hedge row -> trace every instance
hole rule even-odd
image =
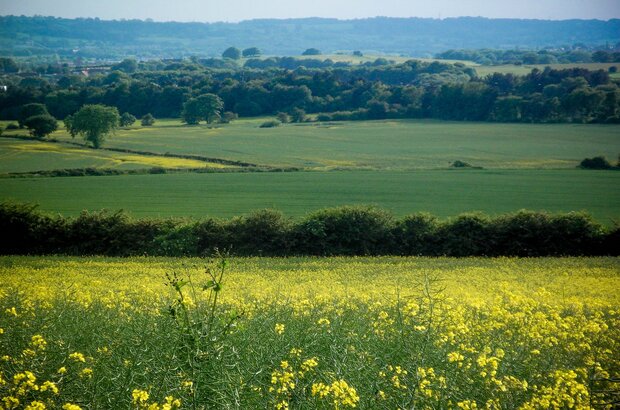
[[[420,212],[397,220],[387,211],[372,207],[343,207],[319,210],[299,220],[292,220],[273,210],[261,210],[248,215],[227,220],[209,219],[200,220],[148,219],[132,219],[122,212],[85,212],[74,219],[48,215],[38,211],[34,205],[5,202],[0,204],[0,254],[54,254],[128,256],[133,255],[198,256],[210,254],[215,248],[230,249],[233,254],[281,256],[298,255],[372,255],[493,256],[606,255],[619,255],[620,227],[606,229],[582,212],[552,215],[540,212],[522,211],[492,218],[481,214],[463,214],[443,222],[431,215]]]

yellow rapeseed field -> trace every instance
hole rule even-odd
[[[331,258],[249,258],[231,259],[135,258],[1,257],[0,266],[0,409],[29,409],[128,408],[141,409],[212,408],[339,409],[566,409],[613,408],[620,395],[620,260],[616,258]]]

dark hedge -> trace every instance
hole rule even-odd
[[[0,206],[0,254],[51,254],[128,256],[132,255],[199,256],[211,254],[215,248],[228,249],[235,255],[251,256],[334,255],[387,255],[464,256],[546,256],[619,255],[620,227],[605,228],[584,213],[549,214],[524,210],[495,217],[478,214],[464,214],[442,221],[429,214],[419,213],[396,219],[388,212],[376,207],[348,206],[319,210],[295,221],[274,210],[262,210],[227,220],[209,218],[204,220],[168,219],[133,219],[121,211],[84,212],[78,217],[70,218],[45,214],[32,205],[3,201]]]

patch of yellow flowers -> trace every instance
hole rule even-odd
[[[605,391],[620,391],[620,387],[608,381],[620,378],[620,291],[620,262],[619,258],[513,259],[346,258],[292,259],[249,258],[236,260],[221,299],[226,307],[244,313],[238,332],[253,321],[265,322],[265,344],[274,344],[269,367],[254,370],[251,383],[241,379],[232,389],[262,402],[262,408],[288,409],[301,400],[307,407],[362,408],[557,409],[613,408]],[[0,306],[0,409],[47,409],[78,410],[91,404],[72,395],[98,381],[97,356],[115,358],[115,347],[85,348],[66,345],[63,340],[48,337],[46,326],[30,327],[33,319],[42,317],[61,300],[78,313],[101,309],[102,315],[127,324],[138,315],[160,321],[166,304],[162,275],[183,265],[198,270],[203,266],[200,259],[133,258],[129,259],[0,257],[0,275],[3,279]],[[181,389],[157,394],[152,390],[127,390],[124,398],[137,410],[178,410],[201,385],[185,378]],[[387,361],[382,346],[406,350],[395,361]],[[122,371],[130,371],[139,360],[133,357],[118,357]],[[342,349],[312,350],[318,340],[341,345]],[[358,367],[333,366],[334,357],[344,358],[341,363],[354,363]],[[8,352],[19,338],[21,348]],[[357,374],[368,367],[369,373]]]

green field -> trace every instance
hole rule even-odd
[[[0,179],[0,197],[40,203],[42,209],[73,216],[83,209],[95,210],[103,208],[128,210],[135,216],[157,216],[230,217],[263,208],[276,208],[291,216],[300,216],[319,208],[350,204],[375,204],[402,215],[418,211],[427,211],[442,217],[454,216],[459,213],[476,210],[491,214],[499,214],[524,208],[554,212],[588,210],[600,223],[609,224],[620,217],[620,172],[607,171],[559,170],[431,170],[410,172],[396,171],[373,172],[369,171],[323,172],[202,174],[136,175],[94,177]]]
[[[276,128],[258,128],[265,118],[240,120],[233,123],[210,128],[204,125],[190,127],[182,125],[179,120],[159,120],[153,128],[136,127],[119,130],[103,146],[161,153],[192,154],[279,167],[296,167],[315,170],[348,169],[403,170],[447,168],[455,160],[465,161],[474,166],[498,169],[521,169],[575,168],[583,158],[603,155],[613,162],[620,152],[620,125],[540,124],[508,124],[434,121],[430,120],[398,120],[289,124]],[[28,151],[27,157],[7,145],[16,145],[12,142],[0,145],[1,172],[46,169],[53,163],[53,167],[66,168],[75,166],[74,158],[63,156],[62,152]],[[91,165],[83,154],[78,162],[84,166],[110,166],[111,158],[97,158],[109,155],[91,151]],[[126,154],[114,153],[114,167],[134,165],[123,160]],[[62,141],[72,141],[62,129],[51,136]]]
[[[0,179],[0,198],[36,202],[45,210],[74,215],[85,209],[127,209],[137,216],[205,216],[228,217],[263,208],[278,208],[288,215],[297,217],[319,208],[349,204],[375,204],[402,215],[418,211],[427,211],[442,217],[475,210],[496,214],[525,208],[555,212],[586,210],[605,225],[620,217],[620,172],[579,171],[576,167],[583,158],[602,155],[615,162],[620,149],[620,126],[560,124],[547,125],[478,123],[402,120],[293,124],[267,129],[257,128],[265,118],[241,120],[216,127],[182,125],[178,120],[159,120],[154,127],[135,127],[120,130],[106,141],[104,146],[157,153],[190,154],[276,167],[299,167],[307,172],[281,173],[183,174],[100,177]],[[71,139],[63,129],[51,136],[59,142],[26,141],[8,138],[0,138],[0,173],[88,167],[124,169],[223,167],[218,164],[195,160],[100,150],[68,144],[83,141]],[[484,169],[448,170],[456,159]]]
[[[510,73],[517,75],[526,75],[530,73],[532,69],[537,68],[535,69],[544,70],[546,66],[558,70],[574,68],[584,68],[590,70],[597,70],[601,69],[606,71],[613,66],[619,67],[620,63],[568,63],[564,64],[544,64],[522,65],[507,64],[505,65],[487,65],[489,66],[477,65],[474,67],[479,76],[483,77],[497,72],[505,74]],[[613,77],[617,77],[617,73],[612,75]]]

